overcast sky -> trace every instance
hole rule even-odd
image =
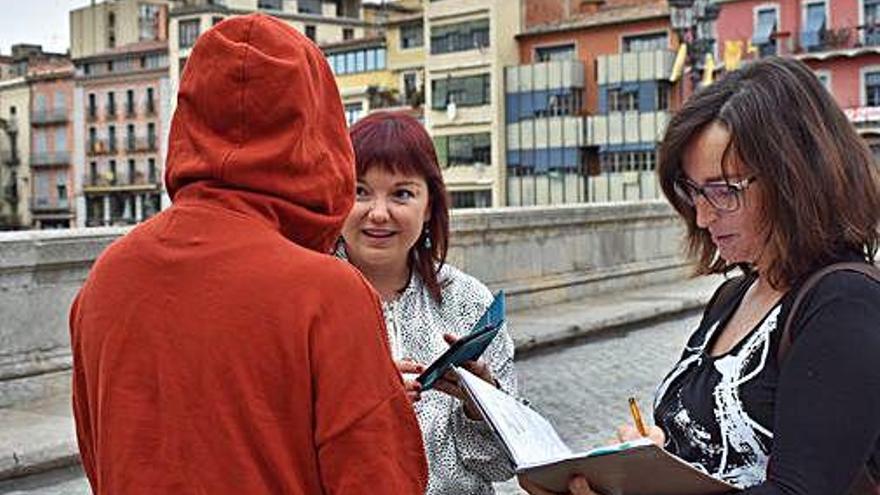
[[[44,50],[55,52],[66,52],[69,47],[69,37],[68,14],[70,10],[91,4],[91,0],[0,0],[0,54],[9,55],[11,45],[19,43],[29,43],[42,45]],[[364,0],[368,2],[379,3],[380,0]]]

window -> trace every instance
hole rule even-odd
[[[752,40],[753,44],[758,48],[759,56],[763,57],[777,54],[777,49],[776,41],[774,37],[777,28],[778,18],[776,7],[757,10],[754,32]]]
[[[400,27],[400,49],[406,49],[420,47],[424,45],[424,28],[422,22],[414,22],[412,23],[402,24]]]
[[[436,110],[444,110],[451,101],[460,106],[474,106],[490,104],[490,84],[491,80],[488,74],[482,75],[454,78],[439,79],[432,81],[432,108]]]
[[[463,134],[437,137],[434,142],[441,167],[462,165],[469,166],[479,163],[485,165],[491,164],[491,133],[477,133],[475,134]]]
[[[298,13],[318,15],[322,14],[321,4],[321,0],[298,0],[297,5],[297,9]]]
[[[869,107],[880,107],[880,71],[866,72],[864,76],[865,94],[865,105]]]
[[[187,58],[185,57],[180,59],[179,60],[179,76],[182,80],[184,74]]]
[[[114,185],[117,183],[117,172],[116,161],[114,160],[110,160],[109,163],[109,179],[111,184]]]
[[[662,81],[658,83],[655,102],[655,110],[669,110],[670,88],[670,84]]]
[[[305,33],[306,37],[313,41],[313,42],[316,41],[316,27],[313,25],[306,25],[305,28]]]
[[[600,163],[602,171],[607,172],[649,171],[655,170],[657,161],[655,151],[639,151],[637,152],[611,152],[600,155]]]
[[[132,124],[127,124],[127,151],[133,151],[136,149],[135,132],[135,126]]]
[[[827,91],[831,92],[831,79],[830,72],[826,71],[816,71],[815,74],[819,81]]]
[[[48,207],[50,203],[49,197],[50,193],[50,186],[49,175],[46,173],[38,173],[34,175],[35,183],[35,202],[38,207]]]
[[[47,108],[47,99],[45,94],[39,93],[35,96],[34,104],[34,108],[36,113],[44,113]]]
[[[261,9],[282,10],[282,0],[258,0],[258,8]]]
[[[535,50],[535,58],[536,62],[542,62],[562,60],[576,60],[575,46],[572,42],[572,44],[559,45],[555,46],[537,47]]]
[[[67,139],[67,127],[63,126],[55,129],[54,140],[54,148],[56,156],[61,156],[66,155],[68,150]]]
[[[223,21],[225,18],[221,16],[213,16],[212,19],[212,26],[216,25]]]
[[[148,175],[150,183],[157,183],[158,179],[156,164],[156,160],[153,158],[148,158]]]
[[[179,48],[187,48],[193,46],[200,33],[199,19],[193,19],[191,20],[181,20],[179,23]]]
[[[96,185],[98,180],[97,162],[93,161],[90,162],[89,175],[89,183],[92,185]]]
[[[664,32],[662,33],[655,33],[640,35],[627,36],[623,37],[623,52],[635,52],[661,50],[668,50],[668,34]]]
[[[331,54],[327,56],[328,62],[336,75],[342,75],[367,71],[380,70],[385,69],[386,51],[384,47],[379,48],[362,49],[346,52]]]
[[[130,89],[126,91],[126,112],[127,116],[134,116],[135,114],[134,91]]]
[[[116,115],[115,94],[114,92],[108,92],[107,97],[106,112],[108,116],[112,117]]]
[[[865,44],[873,46],[880,44],[880,0],[863,0],[863,6],[864,22],[865,26],[864,39]]]
[[[491,207],[492,201],[492,195],[491,190],[478,190],[474,191],[451,191],[450,194],[451,203],[452,208],[484,208]]]
[[[116,130],[115,126],[110,125],[108,129],[108,147],[111,152],[115,152],[117,148],[116,147]]]
[[[480,49],[489,46],[489,19],[476,21],[436,27],[432,29],[431,36],[431,54],[437,54],[448,53],[480,48]]]
[[[366,51],[366,70],[371,71],[376,70],[376,50],[371,49]]]
[[[418,90],[417,83],[417,73],[413,72],[409,72],[403,74],[404,98],[406,103],[412,104],[412,99],[415,94]]]
[[[47,153],[48,149],[47,138],[45,131],[41,130],[37,131],[34,131],[34,145],[35,151],[39,154],[43,154]]]
[[[821,50],[823,47],[823,41],[826,25],[825,4],[824,0],[819,2],[812,2],[805,5],[805,27],[801,35],[801,45],[805,50],[810,51]]]
[[[344,109],[347,123],[350,126],[359,120],[361,116],[363,107],[362,103],[358,102],[359,103],[348,104],[344,105]]]
[[[155,113],[154,89],[150,87],[146,89],[146,110],[149,115]]]
[[[139,41],[150,41],[159,39],[160,10],[160,6],[155,4],[140,4],[138,8],[138,19]]]
[[[151,151],[157,149],[156,136],[156,128],[155,123],[150,122],[147,126],[147,136],[148,146]]]
[[[626,111],[639,111],[638,98],[638,88],[628,88],[616,88],[608,89],[607,95],[608,99],[608,110],[611,112]]]
[[[354,30],[351,28],[343,28],[343,40],[346,40],[345,41],[354,39]]]
[[[97,147],[97,132],[95,127],[90,127],[89,130],[89,149],[93,151],[95,151]]]
[[[134,159],[128,159],[128,184],[136,184],[136,165]]]
[[[96,95],[93,93],[89,93],[88,98],[88,115],[89,119],[96,119],[97,115]]]
[[[54,94],[53,108],[54,108],[56,113],[61,114],[65,113],[67,108],[67,104],[66,97],[63,91],[57,90]]]

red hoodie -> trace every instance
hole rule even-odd
[[[113,244],[99,257],[71,309],[71,332],[74,361],[73,404],[83,465],[95,494],[284,494],[425,493],[426,465],[418,426],[389,353],[378,298],[352,266],[326,255],[338,235],[355,195],[353,158],[337,88],[320,49],[283,22],[267,16],[253,15],[227,20],[201,36],[188,61],[171,130],[166,181],[174,205]]]

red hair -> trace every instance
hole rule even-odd
[[[422,177],[428,186],[428,205],[430,217],[427,223],[430,248],[425,246],[424,232],[409,251],[409,266],[418,272],[432,297],[438,304],[442,303],[442,285],[438,278],[439,271],[445,262],[448,248],[449,226],[448,197],[432,140],[421,123],[413,117],[402,112],[381,111],[372,113],[354,124],[349,131],[354,151],[357,177],[361,179],[372,167],[378,167],[388,172]]]

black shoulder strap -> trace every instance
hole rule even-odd
[[[796,314],[807,293],[814,287],[815,287],[822,278],[831,273],[839,271],[847,270],[861,273],[880,283],[880,270],[877,266],[862,262],[843,262],[831,264],[825,267],[812,274],[800,287],[789,310],[783,329],[777,353],[777,362],[781,364],[785,355],[792,344],[791,327],[795,319]]]

